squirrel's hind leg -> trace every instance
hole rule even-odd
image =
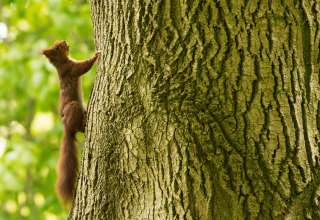
[[[83,132],[84,130],[85,113],[83,108],[81,104],[77,101],[72,101],[68,103],[67,103],[63,109],[63,114],[62,121],[66,128],[72,132],[74,132],[75,133],[79,131]]]

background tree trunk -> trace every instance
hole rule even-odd
[[[102,51],[96,81],[88,108],[88,122],[80,175],[75,202],[70,214],[70,219],[246,219],[320,219],[319,200],[320,92],[319,81],[320,2],[315,0],[262,0],[258,1],[244,0],[153,0],[144,1],[106,0],[91,0],[93,19],[97,49]]]

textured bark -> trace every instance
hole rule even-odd
[[[70,214],[70,219],[231,219],[319,219],[320,180],[319,169],[320,91],[319,82],[320,2],[316,0],[151,0],[128,1],[121,0],[91,0],[96,46],[102,53],[95,84],[88,108],[88,120],[85,144],[75,202]]]

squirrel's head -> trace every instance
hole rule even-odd
[[[69,47],[66,41],[62,40],[57,42],[52,46],[48,48],[42,50],[42,54],[46,56],[48,58],[53,61],[56,60],[61,60],[59,59],[67,56],[69,51]]]

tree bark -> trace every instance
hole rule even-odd
[[[319,205],[320,197],[319,151],[320,143],[320,89],[319,85],[320,5],[319,0],[233,0],[142,0],[136,1],[114,0],[91,0],[92,14],[97,49],[103,51],[99,63],[96,80],[88,108],[88,122],[76,197],[69,219],[226,219],[320,219]]]

